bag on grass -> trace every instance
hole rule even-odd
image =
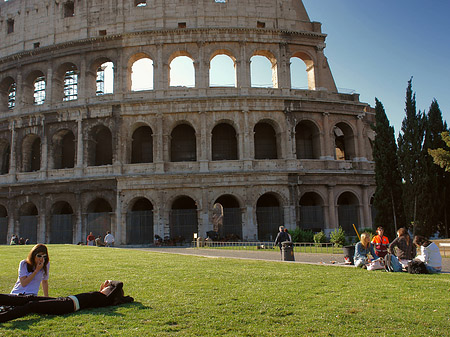
[[[367,266],[367,270],[381,270],[385,269],[385,267],[381,258],[378,259],[373,261],[371,261]]]

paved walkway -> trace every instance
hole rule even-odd
[[[187,255],[194,255],[215,258],[229,258],[246,259],[272,261],[281,261],[281,255],[279,251],[272,251],[262,250],[258,251],[242,250],[213,249],[201,248],[201,249],[182,247],[152,247],[150,248],[134,248],[148,251],[152,251],[160,253],[178,254]],[[344,264],[343,254],[332,254],[310,253],[295,253],[295,261],[291,262],[283,261],[283,263],[300,263],[349,267]],[[443,273],[450,273],[450,258],[443,258]]]

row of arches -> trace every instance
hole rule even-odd
[[[157,228],[157,224],[155,211],[161,215],[165,213],[164,209],[157,209],[147,197],[137,197],[129,204],[126,214],[124,244],[148,244],[153,242],[154,234],[163,234],[172,240],[180,242],[190,242],[196,233],[200,232],[199,225],[200,211],[195,200],[189,196],[180,195],[173,200],[167,211],[169,224],[168,229]],[[85,211],[75,210],[69,202],[63,201],[57,201],[50,208],[50,212],[46,216],[45,236],[48,243],[74,243],[77,238],[83,238],[90,232],[97,236],[102,236],[108,231],[116,232],[122,230],[113,206],[104,198],[96,198],[89,203]],[[277,193],[268,192],[258,198],[255,211],[257,239],[261,241],[271,241],[275,238],[279,226],[286,223],[283,201]],[[223,194],[214,201],[215,205],[220,204],[223,211],[223,217],[218,230],[220,237],[242,240],[245,223],[247,209],[236,196],[229,194]],[[296,222],[301,228],[316,231],[324,230],[326,226],[324,201],[321,195],[315,192],[307,192],[300,199],[297,209]],[[28,238],[32,244],[38,241],[38,229],[44,227],[39,224],[41,218],[36,205],[32,202],[26,202],[19,207],[17,214],[17,224],[12,231],[21,237]],[[353,223],[358,227],[360,222],[358,197],[352,192],[347,191],[342,193],[337,200],[338,223],[346,232],[351,232]],[[6,243],[8,239],[8,213],[5,206],[0,205],[0,243]],[[210,225],[205,231],[213,229]]]
[[[12,111],[20,101],[24,106],[44,104],[50,95],[53,102],[63,102],[77,100],[82,92],[86,97],[99,96],[114,93],[121,84],[118,78],[117,63],[108,57],[101,57],[92,61],[86,70],[77,62],[65,62],[56,66],[51,72],[41,69],[36,69],[24,74],[17,75],[4,73],[0,81],[0,106]],[[213,52],[206,67],[208,70],[207,87],[240,87],[238,72],[238,61],[231,50],[221,49]],[[155,74],[155,69],[158,65],[149,54],[141,52],[130,57],[127,67],[127,79],[126,89],[120,91],[142,91],[153,90],[158,86]],[[177,51],[170,56],[167,68],[167,86],[172,87],[198,87],[197,77],[205,76],[199,73],[199,62],[187,51]],[[279,88],[278,65],[275,55],[271,52],[266,50],[254,51],[254,54],[248,59],[249,87]],[[303,52],[297,52],[289,59],[290,85],[292,89],[314,89],[314,69],[312,57]]]
[[[220,122],[214,126],[210,133],[211,151],[210,160],[217,161],[242,159],[239,143],[243,141],[232,122]],[[71,129],[63,129],[55,132],[51,137],[50,144],[47,149],[49,158],[47,167],[51,169],[62,169],[75,167],[77,160],[77,138]],[[169,140],[169,162],[197,161],[198,133],[189,122],[181,122],[171,130]],[[113,135],[109,127],[102,125],[96,125],[88,132],[87,151],[87,166],[112,165],[115,151]],[[274,120],[262,120],[253,126],[254,159],[282,159],[280,135]],[[321,155],[320,132],[318,126],[313,121],[305,120],[298,123],[293,131],[295,135],[295,158],[300,159],[320,159]],[[131,138],[130,152],[126,162],[132,164],[153,162],[155,138],[153,130],[149,125],[138,123],[134,128]],[[18,142],[20,151],[18,156],[22,159],[17,168],[23,172],[31,172],[40,170],[42,163],[43,141],[39,135],[31,133]],[[353,132],[350,126],[343,121],[334,126],[335,159],[342,160],[352,159],[355,155],[354,138]],[[11,146],[8,139],[0,138],[0,174],[7,174],[10,169]]]

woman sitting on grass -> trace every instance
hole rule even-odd
[[[430,274],[440,273],[442,268],[442,258],[438,246],[423,236],[418,235],[414,238],[413,242],[417,247],[421,249],[421,255],[417,256],[417,260],[418,259],[425,263],[427,269]]]
[[[366,233],[362,233],[361,235],[360,242],[357,243],[355,249],[354,259],[355,267],[366,267],[369,261],[369,256],[368,258],[369,253],[374,259],[373,260],[379,259],[378,258],[375,253],[374,248],[371,242],[370,241],[370,234]]]
[[[118,281],[113,281],[107,280],[101,284],[100,291],[96,291],[63,297],[56,298],[48,297],[42,297],[31,295],[26,296],[20,295],[0,294],[0,305],[3,305],[3,312],[0,313],[0,323],[5,322],[34,313],[41,314],[62,315],[89,308],[95,308],[116,305],[133,302],[133,298],[129,296],[124,296],[123,287],[123,283]]]

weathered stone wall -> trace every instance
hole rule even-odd
[[[342,223],[344,210],[353,212],[354,220],[361,228],[371,226],[370,200],[375,190],[371,149],[373,112],[367,104],[359,102],[359,96],[338,93],[324,53],[325,35],[320,32],[320,23],[311,23],[300,1],[248,1],[220,3],[213,1],[147,1],[146,7],[136,7],[134,1],[74,1],[74,17],[63,17],[66,2],[13,0],[0,4],[0,155],[2,171],[0,175],[0,209],[7,223],[6,231],[0,227],[0,240],[6,241],[13,233],[26,233],[23,223],[36,221],[36,240],[40,242],[57,242],[57,216],[72,216],[68,235],[73,243],[83,241],[90,230],[111,229],[119,243],[136,243],[131,238],[130,216],[144,210],[153,214],[145,220],[154,234],[171,237],[179,224],[173,217],[179,200],[186,197],[194,203],[197,221],[196,230],[203,237],[212,227],[212,207],[220,199],[241,218],[240,235],[245,240],[262,239],[261,224],[265,221],[257,212],[280,209],[282,220],[269,223],[275,236],[278,223],[289,227],[304,226],[302,212],[309,207],[320,210],[323,218],[320,228],[328,232]],[[220,53],[233,58],[236,70],[236,85],[232,87],[211,87],[209,81],[210,61]],[[170,86],[170,65],[175,56],[186,55],[194,61],[195,88]],[[215,161],[213,141],[215,126],[231,126],[235,133],[237,158]],[[177,141],[173,132],[178,125],[187,125],[192,129],[195,140],[195,161],[173,161],[172,148]],[[270,59],[276,79],[272,88],[251,87],[250,59],[256,54]],[[134,61],[147,57],[153,61],[153,90],[131,91],[131,71]],[[114,93],[96,96],[97,69],[105,62],[114,63]],[[151,131],[152,161],[135,163],[135,146],[142,146],[135,137],[139,127],[148,127]],[[290,64],[291,57],[302,59],[306,66],[309,90],[292,90]],[[255,129],[259,124],[273,130],[275,158],[258,158],[257,147],[265,147],[268,133],[261,142]],[[74,68],[78,77],[76,100],[64,101],[64,73]],[[45,79],[45,102],[34,105],[34,82],[40,75]],[[338,161],[336,147],[340,141],[345,149],[345,158]],[[8,106],[12,83],[16,85],[14,107]],[[8,18],[14,20],[14,33],[5,33]],[[68,154],[73,165],[61,166]],[[110,162],[104,164],[99,160],[110,153]],[[101,214],[103,223],[92,219]],[[303,146],[312,153],[303,155]],[[180,209],[192,207],[183,202]],[[144,199],[152,206],[141,206]]]

